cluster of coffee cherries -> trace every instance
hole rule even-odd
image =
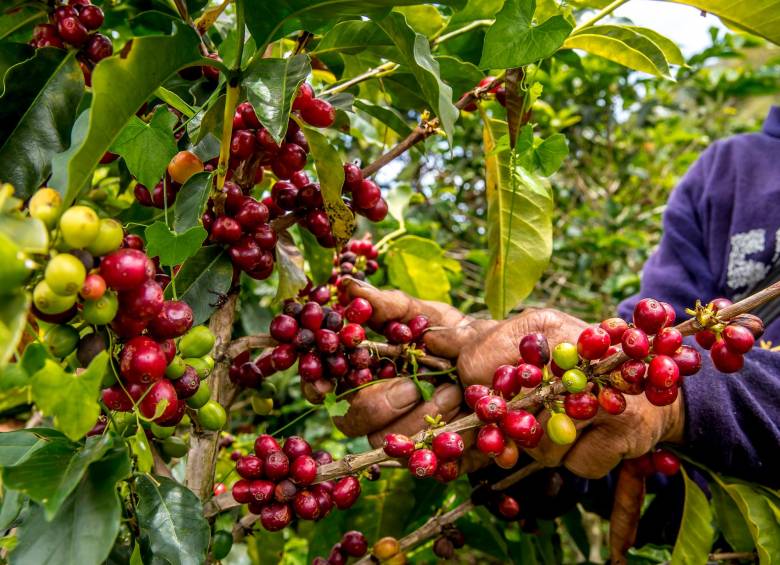
[[[465,536],[457,527],[452,524],[447,524],[442,529],[440,534],[433,543],[432,549],[435,555],[441,559],[451,559],[456,549],[462,548],[465,544]]]
[[[104,14],[99,7],[91,4],[90,0],[69,0],[68,4],[58,4],[50,14],[49,23],[39,24],[35,26],[30,44],[36,48],[51,47],[66,49],[66,44],[79,50],[77,59],[83,73],[87,86],[91,86],[91,74],[95,64],[113,54],[113,44],[107,36],[96,32],[102,25],[104,21]]]
[[[720,324],[714,324],[712,329],[704,329],[697,332],[695,338],[698,344],[703,348],[709,350],[711,359],[715,367],[723,373],[733,373],[739,371],[744,365],[744,355],[752,349],[756,341],[763,333],[763,324],[760,318],[750,314],[742,314],[724,326]],[[719,310],[731,305],[731,301],[725,298],[719,298],[709,303],[704,312],[705,316],[710,315],[715,316]]]
[[[458,460],[462,455],[465,449],[463,438],[456,432],[443,431],[436,433],[433,429],[422,442],[416,443],[406,435],[393,433],[385,435],[383,443],[383,451],[390,457],[406,460],[407,467],[415,478],[426,478],[433,477],[438,481],[444,483],[454,480],[458,476],[459,466]]]
[[[495,98],[502,106],[506,106],[506,90],[504,85],[500,84],[488,90],[486,94],[495,96]],[[483,88],[488,86],[497,78],[493,76],[487,76],[481,79],[477,85],[478,88]],[[472,101],[462,108],[464,111],[473,112],[477,112],[477,105],[476,101]],[[468,96],[469,93],[465,93],[461,96],[461,100]]]
[[[268,531],[278,531],[289,525],[295,516],[304,520],[320,520],[330,513],[334,506],[341,510],[349,509],[357,500],[361,492],[360,481],[354,476],[344,477],[335,482],[327,480],[314,485],[318,466],[333,462],[331,455],[325,451],[312,452],[311,446],[300,436],[292,436],[286,439],[282,447],[272,435],[262,434],[255,439],[254,454],[240,456],[236,462],[236,471],[241,478],[232,486],[232,496],[238,503],[247,504],[250,512],[260,516],[261,525]]]
[[[327,559],[322,557],[315,557],[312,561],[312,565],[345,565],[350,557],[360,558],[364,556],[368,549],[368,543],[365,536],[361,531],[353,530],[345,533],[340,541],[334,544]]]
[[[379,270],[379,264],[377,260],[379,253],[368,235],[362,239],[349,241],[334,260],[334,268],[329,283],[340,289],[343,276],[348,276],[360,280],[364,280]],[[345,293],[339,297],[339,302],[346,305],[348,299]]]

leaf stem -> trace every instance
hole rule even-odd
[[[390,61],[369,70],[345,82],[325,90],[320,93],[319,96],[324,96],[339,93],[353,86],[371,78],[377,78],[391,73],[400,66],[396,63]]]
[[[476,20],[460,28],[453,31],[434,38],[432,41],[432,46],[436,46],[453,38],[470,31],[479,27],[488,26],[492,25],[495,20],[493,19],[482,19],[480,20]]]
[[[584,29],[593,25],[613,12],[619,7],[628,2],[630,0],[615,0],[595,14],[592,18],[576,26],[572,32],[574,34]]]

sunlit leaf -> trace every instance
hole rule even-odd
[[[436,300],[449,303],[450,299],[449,293],[450,284],[443,265],[444,259],[444,252],[436,242],[428,239],[410,235],[399,238],[391,242],[385,255],[385,264],[387,268],[389,280],[393,286],[415,297],[428,300]]]
[[[173,134],[173,130],[178,118],[162,104],[155,111],[149,123],[145,122],[135,115],[122,130],[111,147],[111,151],[121,156],[130,171],[140,183],[151,189],[162,178],[171,159],[177,152],[177,146]]]
[[[671,561],[671,565],[694,565],[707,563],[709,552],[714,540],[713,516],[707,498],[698,485],[690,478],[683,468],[682,473],[685,486],[685,498],[680,529],[674,547]]]
[[[161,265],[170,266],[180,265],[195,254],[200,248],[208,235],[202,225],[196,225],[187,229],[180,233],[170,230],[164,222],[157,221],[145,229],[145,238],[147,242],[147,252],[152,257],[159,257]]]
[[[221,298],[227,293],[230,288],[233,272],[233,266],[222,246],[207,246],[198,248],[195,254],[184,262],[175,277],[173,283],[168,285],[165,290],[165,295],[167,299],[173,298],[175,288],[178,298],[187,302],[193,310],[194,324],[200,324],[206,321],[218,306]]]

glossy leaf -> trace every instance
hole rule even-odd
[[[94,425],[100,413],[100,407],[97,400],[108,362],[108,352],[101,352],[90,363],[87,369],[80,375],[67,373],[55,362],[48,360],[42,369],[33,376],[32,385],[32,397],[43,414],[53,418],[55,426],[71,439],[76,440],[84,436]]]
[[[759,561],[762,565],[776,563],[780,552],[780,522],[772,507],[772,502],[768,494],[760,489],[747,484],[735,482],[730,484],[716,477],[719,484],[728,494],[736,504],[746,522],[751,534],[759,557]]]
[[[448,56],[437,56],[436,59],[439,64],[440,72],[442,79],[452,87],[456,98],[475,87],[484,76],[477,66],[471,63],[463,61],[456,57]]]
[[[449,293],[450,285],[444,266],[444,252],[436,242],[416,236],[409,235],[402,237],[391,242],[385,255],[385,263],[390,283],[395,287],[415,297],[427,300],[436,300],[449,303],[450,299]]]
[[[742,2],[731,0],[666,0],[673,2],[693,6],[705,12],[711,13],[722,18],[727,25],[732,25],[749,32],[767,39],[776,44],[780,44],[780,11],[775,0],[752,0],[748,2]]]
[[[407,22],[414,31],[427,37],[432,38],[446,26],[446,20],[440,11],[433,5],[421,3],[413,6],[402,6],[396,7],[393,11],[403,14]]]
[[[4,93],[5,86],[3,78],[8,70],[15,65],[30,58],[36,53],[36,49],[27,44],[21,43],[4,42],[0,44],[0,97]]]
[[[259,58],[247,68],[243,82],[247,90],[248,99],[252,104],[259,119],[276,141],[281,144],[287,129],[291,107],[298,88],[312,71],[308,55],[296,55],[291,57],[281,59]]]
[[[374,118],[383,126],[388,127],[402,137],[409,135],[413,131],[412,126],[407,123],[405,118],[398,113],[395,109],[388,107],[378,105],[362,100],[355,100],[354,107]]]
[[[6,215],[0,216],[0,233],[10,238],[17,247],[26,253],[37,254],[44,254],[48,252],[49,246],[49,233],[44,223],[40,219],[29,217],[18,217]]]
[[[5,8],[0,19],[0,39],[4,38],[16,32],[16,31],[37,21],[45,21],[47,15],[42,5],[21,5],[21,6]]]
[[[689,565],[706,564],[714,539],[713,515],[707,498],[699,486],[690,478],[683,468],[682,472],[685,488],[685,498],[680,529],[674,547],[671,561],[671,565]]]
[[[134,115],[121,131],[111,147],[111,152],[120,155],[124,160],[129,170],[138,181],[150,189],[156,185],[162,178],[171,159],[178,151],[173,134],[173,130],[178,118],[164,106],[159,105],[148,124]]]
[[[348,401],[346,399],[338,400],[333,392],[331,392],[326,394],[323,400],[323,405],[331,418],[344,416],[348,411],[350,406]]]
[[[166,287],[165,294],[167,299],[173,298],[173,290],[175,285],[178,298],[187,302],[192,307],[195,324],[200,324],[206,321],[216,308],[220,296],[228,292],[230,288],[233,272],[233,266],[225,251],[219,246],[207,246],[201,248],[191,257],[184,262],[176,275],[174,283]]]
[[[486,183],[489,262],[487,267],[485,292],[487,305],[494,318],[502,319],[529,294],[542,274],[550,258],[552,250],[552,194],[544,179],[513,162],[508,147],[495,152],[497,140],[507,135],[506,123],[490,119],[483,129],[486,171]]]
[[[550,176],[559,169],[568,154],[568,147],[566,137],[562,134],[558,133],[550,136],[535,148],[535,159],[544,176]]]
[[[180,233],[170,230],[164,222],[158,221],[147,227],[144,233],[147,244],[147,252],[152,257],[159,257],[161,265],[174,266],[181,264],[191,257],[200,249],[208,234],[202,225],[196,225],[185,230]]]
[[[581,49],[590,53],[607,59],[632,69],[663,77],[670,77],[668,65],[664,54],[660,47],[650,39],[626,26],[610,25],[599,25],[585,28],[581,31],[570,36],[563,44],[563,48]]]
[[[304,271],[304,258],[300,251],[295,244],[288,232],[280,232],[279,239],[276,248],[276,260],[279,277],[276,295],[274,301],[279,303],[287,299],[296,297],[299,291],[305,287],[307,283],[306,275]]]
[[[150,445],[146,436],[146,431],[142,426],[138,426],[136,434],[130,440],[130,444],[133,454],[135,455],[137,468],[142,473],[149,473],[153,465],[153,458]],[[160,415],[167,405],[167,401],[165,399],[156,406],[166,405],[160,411]],[[156,413],[154,417],[160,417]]]
[[[0,372],[4,369],[14,352],[22,336],[27,319],[27,313],[31,301],[28,293],[21,289],[11,294],[3,296],[0,302]]]
[[[495,21],[486,33],[481,60],[479,66],[484,69],[498,68],[502,69],[520,67],[548,57],[560,47],[573,29],[572,25],[563,15],[556,15],[537,25],[532,24],[536,4],[536,0],[507,0],[496,16]]]
[[[333,235],[340,241],[346,241],[354,231],[356,224],[354,215],[341,198],[342,187],[344,182],[344,176],[343,165],[339,153],[330,143],[326,136],[312,128],[304,127],[303,130],[310,147],[310,152],[314,162],[323,198],[325,210],[330,220]]]
[[[716,516],[719,529],[733,550],[739,552],[752,551],[755,547],[750,530],[744,517],[730,496],[718,483],[713,482],[709,484],[712,495],[712,505]]]
[[[61,432],[51,429],[42,429],[34,428],[0,433],[0,467],[12,467],[24,463],[37,451],[58,442],[65,445],[71,453],[75,450],[74,446],[67,440]]]
[[[309,267],[310,276],[314,284],[325,284],[330,277],[333,269],[334,249],[325,248],[320,245],[308,229],[299,229],[304,251],[304,256]]]
[[[206,206],[212,186],[212,173],[204,172],[193,175],[181,188],[175,201],[173,226],[175,233],[182,234],[193,227],[202,225],[201,218]]]
[[[108,556],[119,531],[121,515],[121,506],[116,491],[116,483],[130,474],[130,464],[126,448],[122,446],[111,450],[106,457],[90,465],[84,478],[73,493],[65,502],[51,521],[47,521],[42,506],[34,506],[19,528],[17,546],[10,556],[10,563],[22,565],[29,563],[44,564],[67,563],[81,564],[102,563]]]
[[[432,56],[428,39],[421,34],[415,32],[408,24],[402,14],[394,12],[377,22],[394,43],[398,49],[402,58],[401,62],[414,76],[417,81],[419,89],[430,108],[439,119],[442,128],[448,137],[452,137],[455,120],[459,117],[459,112],[452,102],[452,88],[441,80],[439,64]]]
[[[173,23],[174,35],[136,37],[118,54],[101,61],[92,74],[92,100],[88,130],[84,139],[71,154],[66,166],[56,171],[49,184],[59,190],[66,204],[71,203],[88,182],[94,169],[103,155],[112,145],[126,125],[141,106],[167,78],[179,70],[201,60],[198,37],[195,31],[182,23]]]
[[[662,51],[667,62],[671,64],[686,66],[686,61],[680,49],[674,41],[659,33],[651,29],[638,26],[625,26],[628,28],[646,37],[655,43]]]
[[[355,54],[368,49],[377,50],[381,53],[394,46],[393,42],[383,30],[375,22],[368,20],[347,20],[337,24],[326,32],[312,53],[322,56],[331,53],[342,53]]]
[[[6,488],[3,488],[2,501],[0,504],[0,529],[6,530],[13,526],[23,509],[28,499],[24,494],[18,491]]]
[[[52,157],[68,147],[71,128],[76,117],[76,112],[84,92],[83,76],[73,53],[51,48],[38,49],[33,57],[9,68],[4,78],[5,88],[0,101],[0,168],[3,172],[3,180],[11,183],[20,196],[26,197],[32,194],[50,174]]]
[[[204,111],[188,122],[187,127],[188,134],[195,144],[200,143],[209,132],[218,139],[221,135],[221,131],[224,118],[225,95],[221,95]]]
[[[138,522],[143,542],[147,544],[152,554],[157,557],[165,560],[172,565],[195,565],[204,563],[209,541],[209,526],[202,514],[203,510],[200,501],[194,493],[186,487],[169,478],[139,475],[135,483],[138,500],[136,508]]]

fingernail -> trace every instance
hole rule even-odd
[[[420,395],[415,383],[409,379],[399,379],[392,387],[387,396],[388,402],[393,409],[399,410],[410,406],[418,402]]]

